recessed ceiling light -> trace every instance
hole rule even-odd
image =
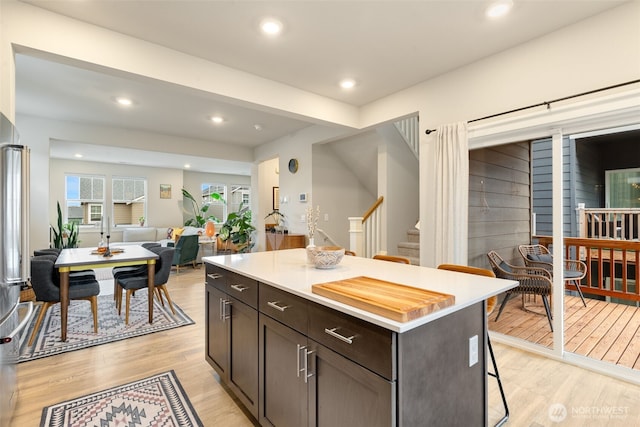
[[[116,101],[119,105],[125,106],[129,106],[133,104],[133,102],[131,99],[122,97],[118,97],[117,96]]]
[[[345,79],[340,82],[340,87],[344,89],[349,89],[353,88],[356,84],[355,80],[351,79]]]
[[[78,153],[77,153],[73,155],[75,156],[74,157],[78,158],[82,158],[83,156],[82,154]]]
[[[213,116],[209,119],[214,123],[216,124],[220,124],[224,122],[224,118],[220,116]]]
[[[271,18],[265,18],[260,24],[260,28],[264,34],[271,36],[277,35],[281,33],[283,26],[281,22],[275,19]]]
[[[186,164],[185,163],[184,168],[188,168],[187,169],[191,167],[191,165],[190,164]]]
[[[254,124],[254,129],[257,131],[261,131],[263,130],[263,126],[260,124]]]
[[[487,8],[485,12],[486,16],[490,18],[498,18],[503,16],[507,14],[511,9],[513,5],[513,0],[497,0],[499,1],[492,2]]]

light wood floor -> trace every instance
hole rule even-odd
[[[640,370],[640,308],[586,298],[587,308],[583,305],[579,297],[566,295],[565,300],[565,350],[573,353],[625,367]],[[494,321],[498,312],[497,308],[491,315],[489,325],[490,330],[529,341],[549,348],[553,347],[553,336],[540,298],[535,301],[531,300],[526,303],[527,310],[522,310],[522,299],[518,296],[514,296],[507,303],[498,321]]]
[[[204,270],[184,268],[178,276],[173,272],[168,286],[173,300],[195,321],[193,325],[24,363],[18,365],[18,379],[20,386],[20,394],[12,426],[38,426],[44,406],[173,369],[205,426],[243,427],[256,425],[244,413],[226,389],[220,385],[218,376],[204,360]],[[631,426],[640,419],[640,387],[546,358],[494,343],[494,347],[511,412],[510,420],[507,425],[536,427],[557,425],[568,426]],[[490,426],[499,418],[502,406],[495,380],[489,377],[489,394]],[[552,404],[563,404],[569,413],[563,424],[556,424],[549,418],[548,411]],[[622,414],[618,417],[585,414],[586,411],[616,411]]]

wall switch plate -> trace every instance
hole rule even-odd
[[[324,221],[329,221],[329,215],[330,214],[326,213],[324,215]]]
[[[469,367],[471,367],[477,363],[478,363],[478,337],[479,336],[475,335],[474,336],[469,338]]]

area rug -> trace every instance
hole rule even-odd
[[[95,393],[49,406],[43,409],[40,427],[46,427],[133,426],[140,427],[165,426],[186,427],[203,425],[185,393],[173,370]]]
[[[174,303],[175,316],[166,304],[163,308],[158,300],[154,298],[154,309],[153,324],[148,324],[148,308],[147,289],[143,289],[136,292],[131,301],[129,325],[125,325],[124,300],[122,310],[122,315],[118,316],[113,295],[98,295],[98,334],[94,333],[92,316],[89,301],[71,301],[68,312],[67,333],[67,342],[61,342],[60,304],[56,304],[48,310],[32,346],[28,346],[28,342],[41,306],[36,307],[29,326],[21,339],[21,347],[18,363],[23,362],[103,344],[188,325],[194,324],[193,320],[188,316]]]

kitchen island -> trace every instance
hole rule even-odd
[[[206,359],[252,415],[264,426],[370,426],[487,425],[486,327],[485,299],[514,287],[516,282],[348,256],[334,269],[317,269],[307,263],[304,248],[279,251],[238,254],[203,258],[206,266]],[[350,279],[362,276],[456,296],[454,304],[409,321],[400,322],[312,293],[312,285]]]

